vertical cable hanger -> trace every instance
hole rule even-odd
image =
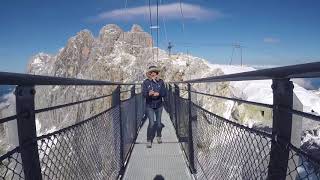
[[[162,14],[162,18],[164,30],[165,39],[168,44],[168,40],[166,27],[165,18],[164,14]],[[160,7],[162,4],[162,0],[160,0]]]
[[[159,62],[159,0],[157,0],[157,62]]]
[[[182,31],[184,32],[185,27],[184,24],[184,16],[182,8],[182,2],[183,1],[179,0],[180,10],[180,11],[182,18]]]
[[[149,1],[149,14],[150,28],[150,32],[152,39],[152,43],[151,41],[152,45],[152,58],[154,62],[154,57],[153,46],[154,48],[153,40],[152,25],[152,15],[151,8],[151,4],[150,0]]]

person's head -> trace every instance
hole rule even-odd
[[[156,175],[153,180],[165,180],[163,176],[161,175]]]
[[[147,74],[148,78],[152,78],[153,79],[157,77],[160,71],[156,66],[150,66],[148,69]]]

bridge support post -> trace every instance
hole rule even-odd
[[[119,119],[120,137],[119,136],[120,142],[120,170],[119,175],[123,175],[124,173],[124,150],[123,133],[123,124],[121,116],[121,87],[119,84],[113,93],[112,100],[112,106],[119,106]]]
[[[137,102],[135,90],[136,89],[134,84],[133,87],[131,89],[131,98],[135,98],[134,103],[135,101],[134,106],[134,112],[135,128],[135,133],[136,133],[134,138],[136,139],[136,138],[138,134],[137,133],[138,129],[138,125],[137,110]]]
[[[179,129],[179,124],[178,126],[179,120],[179,113],[178,115],[179,106],[178,108],[179,104],[180,90],[178,85],[176,84],[174,84],[174,88],[175,88],[174,92],[174,96],[175,110],[175,124],[176,134],[180,142]]]
[[[36,137],[37,137],[35,117],[35,108],[34,99],[35,91],[34,86],[17,86],[15,91],[16,101],[16,105],[17,123],[18,129],[19,145],[21,149],[21,156],[23,167],[25,178],[27,180],[42,180],[41,170],[38,151],[38,147]]]
[[[170,107],[171,99],[172,88],[170,84],[168,84],[167,87],[168,93],[167,94],[168,100],[167,104],[168,102],[167,106],[168,105],[167,107],[169,108],[167,109],[171,120],[172,120],[172,112],[170,111],[172,111]]]
[[[191,173],[194,174],[196,173],[195,163],[194,158],[195,160],[194,151],[194,144],[193,135],[192,122],[194,118],[193,116],[192,107],[191,89],[191,85],[192,84],[188,83],[188,111],[189,115],[188,128],[189,130],[188,135],[189,153],[190,163],[191,169]]]
[[[274,79],[272,84],[273,94],[273,106],[274,104],[273,112],[273,123],[272,134],[273,138],[271,146],[270,159],[268,173],[268,179],[286,180],[286,173],[288,165],[289,154],[288,143],[290,143],[291,138],[292,120],[292,113],[281,110],[279,109],[282,107],[291,109],[293,105],[293,83],[288,79]]]

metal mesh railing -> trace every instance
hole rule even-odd
[[[190,142],[189,141],[189,111],[188,109],[189,105],[189,101],[180,97],[176,97],[177,101],[176,106],[177,111],[176,114],[177,119],[176,124],[177,122],[176,130],[178,138],[182,144],[182,146],[187,156],[189,162],[190,160],[190,154],[189,143],[192,143]]]
[[[123,144],[123,157],[126,159],[130,150],[132,144],[134,143],[137,131],[137,126],[135,110],[135,97],[133,97],[121,103],[121,114],[122,124],[123,140],[122,138]]]
[[[23,171],[21,157],[19,152],[19,148],[18,147],[10,151],[1,157],[0,162],[0,179],[6,179],[4,180],[11,179],[24,179],[24,173]]]
[[[42,136],[38,138],[38,145],[42,175],[44,179],[115,179],[118,175],[121,165],[119,153],[120,149],[120,136],[119,132],[120,124],[119,107],[114,107],[85,121],[50,134]]]
[[[176,108],[175,94],[174,89],[171,89],[171,86],[169,91],[168,89],[167,96],[164,97],[164,106],[165,110],[169,113],[170,118],[175,128],[176,126],[176,115],[175,106]]]
[[[211,112],[192,102],[188,99],[181,98],[178,92],[174,92],[169,90],[165,105],[171,117],[176,118],[173,122],[176,123],[176,132],[185,153],[191,169],[195,168],[195,175],[197,179],[263,179],[277,179],[281,177],[294,180],[301,179],[320,179],[320,160],[311,156],[300,149],[295,147],[289,142],[284,142],[282,139],[264,131],[250,128],[224,118]],[[272,148],[276,148],[289,153],[288,159],[284,162],[286,169],[275,169],[276,166],[272,165]],[[192,133],[193,137],[190,140],[190,128],[187,124],[192,122]],[[274,156],[274,163],[278,163],[278,157]],[[193,142],[193,148],[189,147]],[[192,107],[188,108],[189,104]]]
[[[167,96],[165,99],[165,108],[169,114],[176,131],[176,134],[181,144],[186,157],[189,162],[193,162],[193,158],[192,156],[194,149],[193,150],[194,145],[195,145],[193,140],[192,142],[192,134],[190,134],[189,117],[189,100],[184,98],[180,97],[178,92],[173,92],[173,90],[172,89],[167,92]],[[196,132],[196,125],[193,123],[192,129]],[[193,143],[193,147],[190,147],[191,143]]]
[[[320,163],[319,156],[317,160],[305,153],[290,144],[288,146],[289,150],[290,148],[289,155],[288,166],[286,175],[287,179],[293,180],[300,179],[306,179],[313,180],[320,179]]]
[[[118,179],[122,174],[124,169],[126,158],[131,152],[140,124],[141,126],[145,106],[142,94],[132,94],[130,98],[120,102],[120,87],[113,94],[113,103],[112,107],[90,118],[70,126],[51,133],[34,138],[25,142],[23,146],[19,146],[0,157],[0,179],[27,179],[25,174],[26,168],[30,164],[24,164],[22,160],[21,153],[33,144],[38,150],[40,168],[39,172],[43,179]],[[62,108],[73,105],[77,102],[48,108],[40,111]],[[32,177],[32,172],[28,172],[28,178]],[[94,97],[92,100],[99,99]]]
[[[145,102],[144,98],[141,93],[140,93],[136,95],[136,107],[137,119],[137,123],[138,127],[141,127],[144,119],[145,117],[145,105],[144,100]]]
[[[198,178],[201,179],[267,179],[270,156],[271,140],[271,135],[268,135],[228,121],[223,120],[215,115],[193,104],[193,106],[197,112],[197,131],[198,133],[196,138],[197,150],[196,157],[198,170]]]

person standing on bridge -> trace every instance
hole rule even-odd
[[[149,120],[149,123],[147,131],[147,148],[151,148],[152,147],[152,143],[155,136],[155,132],[157,135],[157,141],[158,143],[162,143],[161,134],[162,128],[164,127],[162,123],[161,122],[161,118],[163,107],[163,102],[162,98],[166,96],[166,91],[164,82],[161,78],[160,80],[159,74],[160,70],[155,66],[150,66],[148,69],[147,73],[146,73],[148,78],[143,82],[143,90],[142,88],[143,95],[146,99],[146,113]]]

